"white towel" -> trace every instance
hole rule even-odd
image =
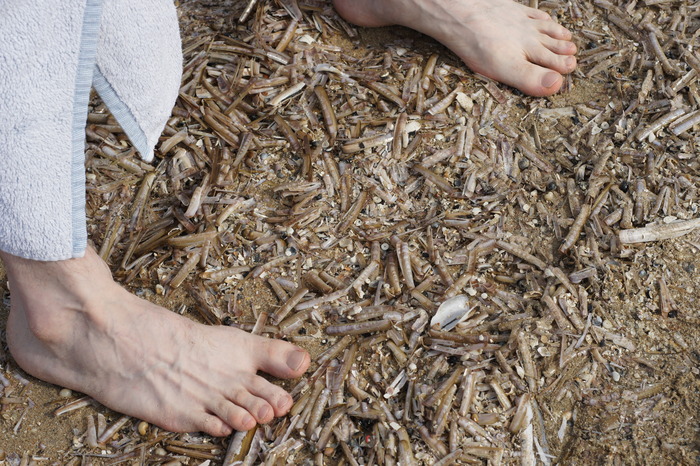
[[[176,11],[171,0],[142,1],[136,0],[64,0],[60,3],[50,0],[2,0],[0,4],[0,249],[15,255],[36,260],[59,260],[83,256],[86,245],[84,153],[87,107],[90,89],[93,85],[144,159],[150,161],[153,156],[153,149],[171,111],[179,89],[182,61]]]

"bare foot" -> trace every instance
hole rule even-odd
[[[435,38],[453,51],[474,71],[514,87],[529,95],[544,96],[553,94],[561,88],[564,74],[572,72],[576,66],[576,46],[570,41],[572,36],[568,30],[554,22],[547,13],[527,7],[512,0],[333,0],[334,6],[342,17],[356,25],[372,27],[396,24],[406,26]]]
[[[256,374],[260,370],[280,378],[295,378],[305,372],[311,362],[308,353],[289,343],[251,335],[233,328],[201,325],[134,296],[114,282],[106,265],[90,247],[84,258],[53,262],[36,262],[1,253],[9,276],[11,291],[11,310],[7,326],[9,347],[17,363],[29,373],[41,379],[88,394],[110,408],[142,419],[171,431],[202,431],[215,436],[228,435],[233,429],[246,430],[287,413],[293,403],[290,394]]]

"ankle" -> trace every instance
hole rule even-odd
[[[65,337],[67,332],[79,332],[79,327],[88,323],[93,327],[100,328],[106,325],[106,317],[100,304],[116,285],[109,274],[99,264],[91,263],[89,257],[59,261],[47,262],[30,260],[2,253],[0,255],[6,267],[10,291],[11,314],[22,314],[28,328],[33,336],[46,343],[59,342]],[[90,270],[97,265],[97,271]]]

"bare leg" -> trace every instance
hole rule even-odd
[[[86,393],[110,408],[145,420],[172,431],[201,431],[217,436],[228,435],[232,429],[245,430],[287,413],[293,401],[283,389],[255,374],[260,370],[281,378],[296,378],[308,369],[310,359],[308,353],[289,343],[255,336],[232,328],[201,325],[134,296],[114,282],[106,264],[89,248],[84,258],[53,262],[38,262],[0,253],[7,269],[11,290],[11,310],[8,322],[8,343],[12,354],[21,367],[38,378]]]
[[[409,27],[435,38],[453,51],[474,71],[519,89],[528,95],[543,96],[554,94],[562,87],[564,74],[572,72],[576,66],[576,47],[570,40],[572,36],[568,30],[554,22],[548,14],[525,6],[512,0],[333,0],[334,5],[341,16],[354,24],[371,27],[397,24]]]

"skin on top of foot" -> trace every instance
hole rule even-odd
[[[553,21],[547,13],[523,5],[512,0],[333,0],[335,8],[344,19],[359,26],[376,27],[396,24],[411,28],[434,38],[446,46],[462,59],[469,68],[478,73],[518,89],[531,96],[546,96],[554,94],[563,86],[563,74],[571,73],[576,68],[576,45],[571,41],[572,35],[567,29]]]
[[[54,262],[36,262],[0,253],[7,270],[11,289],[11,310],[7,326],[10,351],[19,365],[29,373],[43,380],[88,394],[110,408],[142,419],[171,431],[202,431],[215,436],[225,436],[235,430],[249,430],[257,423],[265,423],[286,414],[293,404],[288,392],[256,374],[261,371],[280,378],[296,378],[305,372],[311,362],[307,352],[287,342],[259,337],[230,327],[202,325],[134,296],[114,282],[107,266],[91,248],[83,258]]]

